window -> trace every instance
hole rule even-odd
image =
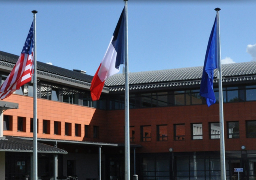
[[[31,118],[30,121],[30,132],[33,132],[33,118]],[[37,120],[37,134],[38,132],[38,118]]]
[[[227,87],[227,102],[238,102],[239,100],[238,92],[238,88],[236,87]]]
[[[43,133],[46,134],[50,134],[50,120],[43,120]]]
[[[135,140],[135,128],[136,127],[132,126],[130,128],[130,142],[134,142]]]
[[[158,97],[158,106],[162,107],[163,105],[163,107],[168,105],[168,92],[159,92],[157,93]]]
[[[253,121],[246,121],[246,137],[249,138],[256,138],[256,121],[255,120]]]
[[[24,117],[18,117],[18,123],[17,130],[22,132],[26,132],[26,118]]]
[[[61,135],[61,122],[57,121],[54,121],[54,134],[57,135]]]
[[[75,136],[81,137],[81,124],[75,124]]]
[[[67,136],[71,136],[72,132],[71,131],[71,123],[67,123],[66,121],[65,126],[65,135]]]
[[[191,103],[192,105],[199,104],[203,104],[203,99],[200,95],[200,90],[191,90],[190,97],[191,95]]]
[[[245,92],[246,96],[246,101],[255,101],[256,99],[256,86],[246,86],[246,94]]]
[[[185,124],[174,124],[174,140],[179,141],[185,140]]]
[[[7,130],[12,131],[13,124],[12,126],[13,122],[12,124],[13,120],[12,118],[14,117],[8,115],[4,115],[3,130]]]
[[[99,126],[93,126],[93,138],[99,138]]]
[[[228,138],[230,139],[235,138],[239,138],[239,122],[237,121],[233,122],[227,122],[227,128]]]
[[[21,88],[19,89],[14,92],[14,94],[23,95],[23,87],[19,87]]]
[[[151,141],[151,126],[149,125],[145,126],[141,126],[141,141],[146,142]]]
[[[209,123],[210,129],[210,139],[220,139],[220,123]]]
[[[93,107],[92,106],[92,102],[91,98],[89,94],[83,94],[82,97],[82,102],[83,106]]]
[[[179,105],[185,105],[185,91],[175,91],[174,94],[174,103],[176,106]]]
[[[151,107],[151,93],[147,93],[145,94],[141,94],[141,103],[142,107]]]
[[[193,123],[195,124],[191,124],[192,139],[193,140],[199,139],[203,139],[203,134],[202,123]]]
[[[28,88],[28,96],[33,97],[33,86],[29,85]]]
[[[89,125],[85,125],[85,136],[84,137],[88,138],[89,136]]]
[[[51,100],[55,101],[59,101],[59,93],[58,89],[52,89],[51,94]]]
[[[170,169],[170,165],[169,158],[167,154],[159,154],[157,155],[145,156],[141,158],[142,160],[142,164],[141,168],[142,174],[142,179],[153,180],[159,180],[170,179],[170,172],[169,174]]]
[[[157,141],[167,141],[167,125],[157,125]]]

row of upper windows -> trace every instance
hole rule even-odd
[[[51,123],[50,120],[43,120],[43,134],[48,134],[61,135],[65,133],[65,136],[72,136],[72,123],[66,122],[54,121],[54,125],[53,132],[51,132],[51,128],[50,127]],[[99,126],[96,126],[84,125],[84,137],[87,138],[91,138],[89,137],[95,138],[99,138]],[[13,131],[13,116],[5,115],[4,114],[3,129],[3,130],[8,131]],[[26,118],[24,117],[17,117],[17,131],[20,132],[25,132],[27,131],[27,127]],[[77,137],[81,137],[82,135],[81,130],[82,132],[82,128],[81,124],[74,123],[75,129],[75,133],[73,134]],[[30,118],[30,124],[29,124],[31,134],[33,131],[33,118]],[[61,129],[61,123],[65,123],[65,132],[62,132]],[[92,135],[90,135],[90,128],[94,128],[93,129]],[[38,127],[39,127],[38,123],[38,119],[37,122],[37,133],[38,131]]]
[[[170,106],[191,105],[195,105],[206,104],[205,99],[200,96],[200,90],[198,89],[196,90],[173,91],[163,92],[150,93],[132,94],[129,95],[130,104],[130,108],[140,108],[159,107]],[[250,86],[225,87],[223,89],[223,103],[234,102],[256,101],[256,88],[255,84]],[[124,95],[117,95],[109,97],[109,109],[124,109]],[[217,102],[218,104],[219,94],[218,90],[216,87],[214,91]]]
[[[227,122],[227,129],[226,127],[227,138],[231,139],[238,138],[240,137],[239,130],[239,121],[230,121],[232,122]],[[174,128],[173,139],[176,141],[180,141],[185,140],[186,131],[185,124],[173,124]],[[203,139],[203,127],[202,123],[192,123],[191,126],[191,139],[194,140],[198,140]],[[221,130],[220,131],[220,126],[219,122],[215,122],[213,123],[209,123],[209,138],[212,139],[219,139]],[[157,125],[156,127],[157,141],[166,141],[168,140],[168,136],[167,132],[168,130],[167,125]],[[249,138],[256,138],[256,121],[252,120],[248,121],[246,121],[246,137]],[[145,126],[141,126],[140,129],[140,141],[151,141],[151,127],[152,126],[149,125]],[[131,125],[130,130],[130,138],[131,142],[135,142],[135,127]]]
[[[37,97],[39,98],[63,102],[96,108],[106,110],[106,109],[111,110],[124,109],[125,105],[125,99],[124,94],[120,95],[111,95],[105,96],[102,93],[100,100],[96,101],[92,101],[90,95],[90,91],[87,92],[73,89],[69,89],[66,87],[62,87],[39,82],[37,92]],[[191,105],[195,105],[206,104],[205,99],[201,97],[199,93],[199,89],[193,89],[195,90],[172,91],[163,92],[147,93],[138,93],[134,94],[130,93],[129,97],[130,109],[138,108],[161,107],[170,106]],[[223,87],[223,103],[233,102],[256,101],[256,85],[251,85],[249,86]],[[14,93],[33,97],[33,86],[26,84]],[[217,87],[214,90],[217,102],[218,102],[219,94]],[[2,75],[2,84],[5,78]]]

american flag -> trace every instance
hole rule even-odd
[[[20,56],[17,62],[9,75],[0,88],[0,99],[2,99],[6,98],[11,95],[14,91],[19,90],[21,86],[31,81],[33,70],[32,65],[33,67],[33,58],[34,42],[33,23],[32,23],[26,40],[24,45]]]

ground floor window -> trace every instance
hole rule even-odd
[[[142,179],[147,180],[169,180],[170,174],[170,159],[169,154],[153,154],[155,155],[146,156],[142,157],[141,160]]]

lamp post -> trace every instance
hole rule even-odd
[[[170,179],[173,180],[174,175],[173,172],[174,172],[173,169],[174,156],[173,155],[173,148],[169,148],[170,156]]]

